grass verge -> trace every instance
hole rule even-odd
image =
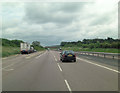
[[[94,49],[87,48],[73,47],[62,47],[63,50],[68,50],[79,51],[83,51],[96,52],[100,52],[113,53],[120,53],[120,50],[112,48],[92,48]]]
[[[19,54],[20,52],[20,48],[18,47],[13,47],[3,46],[2,49],[2,57],[7,57],[11,55]]]
[[[8,46],[2,46],[2,57],[7,57],[11,55],[20,54],[20,47],[16,47]],[[42,51],[46,49],[42,48],[36,47],[37,52],[38,51]]]

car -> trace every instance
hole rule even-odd
[[[50,49],[51,48],[47,48],[48,52]]]
[[[60,59],[62,62],[67,61],[72,61],[76,62],[76,55],[74,51],[70,50],[64,50],[66,51],[62,51],[60,54]]]
[[[34,50],[34,52],[37,52],[37,50]]]
[[[59,50],[62,50],[60,47]]]

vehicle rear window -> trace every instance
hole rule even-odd
[[[74,51],[65,51],[66,55],[67,54],[71,53],[74,54]]]

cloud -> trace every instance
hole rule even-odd
[[[64,23],[68,24],[66,23],[71,23],[73,21],[77,18],[78,11],[80,11],[82,7],[86,4],[82,3],[38,3],[40,4],[36,3],[31,3],[33,4],[26,4],[25,10],[26,14],[25,18],[28,22],[33,23],[58,23],[62,24]]]
[[[4,38],[13,39],[20,39],[31,43],[31,42],[36,40],[40,41],[42,45],[51,45],[60,44],[61,41],[76,41],[81,40],[87,38],[105,38],[107,37],[118,38],[118,33],[117,26],[118,28],[117,21],[118,21],[117,17],[118,13],[117,12],[117,8],[114,3],[110,0],[109,2],[95,2],[87,3],[83,2],[77,3],[70,2],[72,3],[60,3],[56,2],[52,3],[7,3],[3,4],[2,8],[3,23],[2,21],[3,28],[2,26],[3,32],[3,36]]]

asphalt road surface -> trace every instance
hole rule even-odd
[[[16,55],[5,58],[2,59],[2,85],[3,91],[118,91],[118,73],[120,73],[117,66],[101,63],[106,61],[108,62],[114,61],[113,62],[116,60],[105,59],[107,58],[102,59],[100,58],[97,59],[96,57],[79,55],[77,58],[77,62],[61,62],[59,57],[60,55],[58,51],[54,51],[50,50],[52,51],[35,52],[37,53],[27,54],[22,55],[20,54]]]

